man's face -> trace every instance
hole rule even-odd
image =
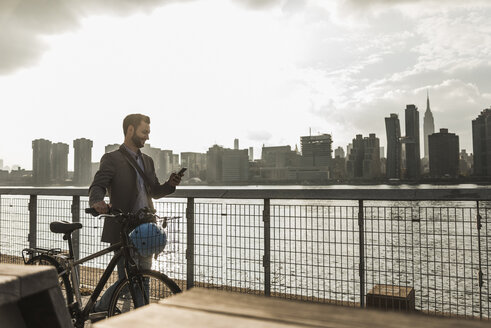
[[[134,132],[132,138],[131,138],[135,146],[139,148],[142,148],[147,140],[149,139],[150,128],[149,124],[143,121],[141,121],[139,125]]]

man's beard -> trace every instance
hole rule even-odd
[[[144,141],[143,141],[139,138],[138,138],[135,133],[135,135],[132,136],[132,140],[135,146],[139,148],[145,147],[144,146]]]

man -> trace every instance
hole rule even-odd
[[[152,198],[160,198],[172,193],[181,180],[179,175],[172,173],[166,183],[160,184],[156,175],[153,160],[149,156],[142,154],[140,150],[149,138],[150,130],[150,117],[140,114],[129,114],[123,121],[124,142],[118,150],[104,154],[101,160],[99,171],[95,174],[94,179],[89,189],[89,205],[95,209],[99,214],[107,213],[110,206],[125,212],[135,212],[144,207],[153,208]],[[120,226],[112,220],[105,220],[102,236],[102,242],[117,243],[120,239]],[[112,291],[116,284],[114,284],[105,293],[95,307],[96,312],[107,310],[108,304]],[[137,256],[138,265],[143,269],[150,269],[152,264],[152,257]],[[124,259],[118,262],[118,275],[120,279],[124,277]],[[110,200],[109,205],[103,199],[108,191]],[[135,166],[138,165],[141,171]]]

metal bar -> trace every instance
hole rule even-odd
[[[80,223],[80,196],[73,196],[71,209],[72,217],[72,222],[75,223]],[[80,230],[78,229],[72,233],[72,241],[73,245],[74,259],[77,260],[80,258]]]
[[[479,294],[479,307],[480,319],[481,321],[483,319],[482,300],[483,275],[482,268],[482,260],[481,251],[482,253],[481,244],[481,235],[482,221],[481,223],[482,218],[479,211],[479,201],[476,201],[477,214],[477,218],[478,250],[478,272]]]
[[[453,201],[460,201],[491,200],[491,188],[443,189],[187,189],[184,187],[178,189],[173,193],[167,196],[171,198],[198,198],[231,199],[306,199],[317,200],[321,199],[328,200],[378,200],[387,201],[394,200],[405,201],[430,200]],[[68,189],[56,188],[9,188],[1,187],[0,194],[9,195],[34,195],[57,196],[88,196],[87,188],[72,188]]]
[[[364,249],[365,245],[364,240],[364,211],[363,200],[359,200],[358,211],[358,215],[359,237],[359,260],[360,262],[359,266],[360,288],[360,305],[362,308],[365,307],[365,278]]]
[[[36,248],[37,244],[37,195],[30,195],[29,206],[28,204],[29,210],[29,232],[28,236],[29,246],[31,248]]]
[[[194,238],[195,237],[194,230],[194,213],[195,215],[194,207],[195,203],[194,202],[194,198],[191,197],[187,199],[186,219],[187,217],[187,247],[186,251],[187,269],[187,277],[186,279],[187,289],[190,289],[194,287],[194,259],[195,253],[194,249],[195,245]]]
[[[271,265],[270,260],[271,256],[270,249],[271,248],[270,241],[270,199],[264,199],[263,219],[264,225],[264,246],[263,265],[264,269],[265,291],[264,290],[265,296],[271,296]]]

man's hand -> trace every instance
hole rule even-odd
[[[109,209],[111,205],[106,203],[105,201],[100,201],[96,203],[91,206],[100,214],[105,214],[109,212]]]
[[[180,184],[181,180],[181,176],[175,173],[172,173],[169,178],[167,182],[170,186],[175,187]]]

